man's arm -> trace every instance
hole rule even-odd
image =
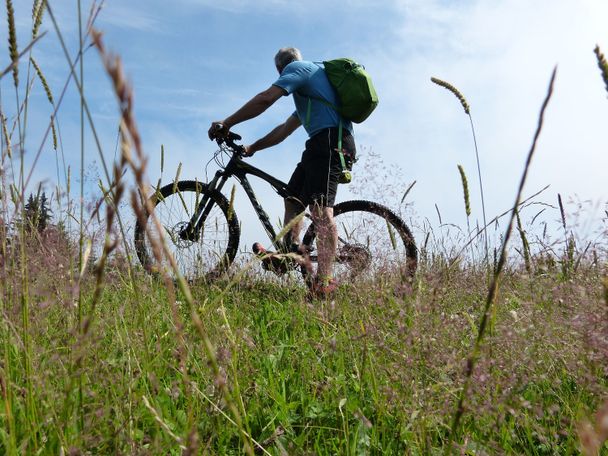
[[[282,124],[276,127],[269,133],[249,146],[246,146],[245,156],[250,156],[260,150],[268,148],[280,143],[295,131],[301,124],[299,118],[291,114],[288,119]]]
[[[217,122],[213,122],[209,131],[210,137],[213,137],[215,132],[218,128],[218,125],[222,125],[218,129],[223,129],[228,130],[237,124],[255,117],[261,114],[286,93],[283,88],[273,85],[266,90],[256,95],[238,110],[233,114],[222,121]]]

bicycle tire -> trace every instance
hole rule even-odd
[[[166,185],[149,198],[149,202],[164,229],[163,235],[174,257],[182,276],[190,281],[216,278],[227,270],[236,256],[240,238],[240,226],[236,215],[223,194],[216,190],[209,191],[207,184],[195,181],[181,181]],[[140,262],[146,271],[156,274],[162,268],[171,275],[175,275],[167,260],[160,264],[155,258],[151,237],[155,235],[155,226],[149,222],[150,214],[146,211],[145,215],[137,220],[135,231],[135,248]],[[177,235],[179,229],[186,225],[203,196],[207,196],[214,204],[203,226],[201,240],[185,240]],[[214,240],[209,237],[214,228],[219,238]],[[169,220],[165,213],[166,208],[170,215],[176,215],[175,220]],[[211,249],[209,242],[216,243]],[[186,252],[190,256],[195,258],[187,258]]]
[[[343,280],[351,280],[367,269],[374,273],[398,272],[402,277],[412,278],[416,272],[418,259],[418,252],[414,238],[409,228],[398,215],[385,206],[375,202],[360,200],[352,200],[337,204],[334,208],[334,218],[338,231],[339,240],[336,256],[336,264],[341,262],[344,270],[341,274],[334,271],[334,277]],[[315,242],[316,234],[314,225],[310,224],[303,238],[303,244],[311,251],[316,250]],[[341,254],[349,248],[354,252],[358,251],[360,256],[364,255],[365,264],[360,260],[351,261],[347,258],[341,261]],[[381,245],[373,245],[381,243],[379,237],[386,233],[388,240]],[[349,227],[343,226],[348,221]]]

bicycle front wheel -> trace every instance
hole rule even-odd
[[[147,271],[153,273],[164,272],[173,277],[177,275],[170,259],[163,253],[162,244],[166,245],[173,258],[178,271],[186,280],[193,281],[203,278],[215,278],[227,270],[237,253],[240,235],[240,227],[236,215],[224,195],[215,190],[210,192],[206,184],[194,181],[181,181],[163,187],[154,194],[149,201],[153,213],[158,222],[154,223],[153,217],[148,213],[138,219],[135,231],[135,248],[141,263]],[[200,212],[203,204],[211,206],[200,229],[195,232],[190,232],[186,229],[194,215]]]
[[[400,217],[383,205],[368,201],[354,200],[340,203],[334,207],[334,218],[338,234],[338,241],[333,274],[340,281],[345,282],[362,275],[373,277],[379,274],[385,275],[396,274],[404,278],[412,278],[417,268],[417,248],[410,230]],[[317,234],[313,224],[308,227],[302,242],[313,252],[312,259],[318,259]]]

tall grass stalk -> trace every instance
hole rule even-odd
[[[542,129],[545,111],[552,96],[557,66],[552,73],[547,93],[541,108],[533,141],[527,157],[508,225],[503,240],[499,258],[488,293],[473,347],[466,364],[465,378],[453,417],[449,437],[444,454],[449,455],[452,449],[453,441],[459,434],[461,419],[465,412],[464,404],[467,398],[473,373],[478,359],[481,346],[492,310],[498,289],[500,276],[506,261],[508,244],[515,219],[516,210],[520,202],[523,190],[539,136]]]
[[[565,237],[567,238],[567,230],[566,217],[564,207],[562,200],[561,194],[558,193],[558,203],[562,225],[564,232]]]
[[[515,211],[518,232],[519,232],[522,243],[522,255],[524,259],[524,263],[527,273],[531,273],[531,259],[529,243],[524,229],[523,228],[518,208]]]
[[[482,207],[482,213],[484,226],[487,226],[486,212],[485,207],[485,201],[483,189],[482,176],[480,165],[479,154],[474,125],[470,110],[470,106],[462,93],[455,87],[451,84],[438,78],[432,77],[430,81],[446,89],[456,96],[463,108],[465,113],[469,118],[471,129],[474,145],[479,182]],[[489,262],[489,243],[487,233],[484,233],[485,245],[486,262]]]
[[[19,93],[19,56],[15,24],[14,10],[12,0],[6,0],[6,4],[8,27],[8,32],[9,54],[12,64],[12,69],[16,106],[18,106],[16,123],[18,130],[19,141],[18,141],[20,160],[19,185],[20,191],[23,194],[25,190],[24,181],[24,133],[22,124]],[[17,210],[20,209],[18,205]]]
[[[463,166],[459,164],[457,167],[461,178],[461,182],[463,190],[463,195],[465,208],[465,212],[467,219],[467,237],[469,238],[471,237],[470,218],[471,213],[470,198],[468,182]],[[471,250],[472,258],[473,260],[473,247]]]
[[[0,285],[4,293],[0,294],[0,314],[4,316],[9,307],[8,303],[13,302],[13,295],[12,284],[8,277],[9,263],[12,263],[12,259],[6,261],[8,250],[8,228],[5,221],[8,221],[8,195],[5,168],[6,157],[12,162],[11,153],[11,142],[6,123],[6,118],[1,111],[2,133],[0,164],[0,208],[1,212],[0,221],[0,268]],[[11,351],[13,347],[10,336],[10,327],[4,320],[0,330],[0,336],[2,340],[3,362],[0,378],[0,391],[2,395],[6,430],[9,434],[5,446],[9,455],[17,455],[17,442],[15,430],[15,418],[13,412],[13,384],[12,379],[14,378]],[[2,110],[2,91],[0,85],[0,110]],[[3,299],[6,295],[8,302]]]
[[[78,47],[80,78],[80,85],[79,89],[80,103],[80,201],[79,224],[79,238],[78,242],[79,250],[79,269],[83,271],[84,231],[84,171],[85,157],[84,132],[84,65],[82,23],[81,0],[77,0],[79,46]],[[84,428],[83,380],[82,374],[79,374],[78,385],[78,404],[80,423],[80,429]],[[83,303],[82,288],[78,287],[78,305],[77,309],[78,317],[78,326],[82,329],[83,335],[87,335],[83,323]],[[104,252],[105,254],[106,245],[104,245]],[[80,367],[77,371],[81,372]]]
[[[564,232],[564,251],[563,258],[561,262],[562,266],[562,270],[564,277],[567,277],[572,271],[574,264],[575,242],[573,233],[568,233],[567,221],[564,206],[561,195],[558,192],[558,203],[562,225]]]
[[[15,87],[19,87],[19,69],[18,64],[19,60],[19,56],[17,44],[15,21],[14,14],[14,10],[12,0],[6,0],[6,4],[8,28],[9,50],[9,56],[12,63],[13,80]]]
[[[407,188],[403,195],[401,199],[400,204],[403,204],[407,196],[410,192],[416,183],[418,181],[414,180]]]
[[[79,222],[80,226],[79,233],[79,267],[82,268],[84,234],[83,230],[84,224],[84,173],[85,159],[84,128],[85,124],[84,119],[84,100],[85,96],[84,73],[83,37],[82,30],[82,21],[81,0],[77,0],[78,20],[79,48],[78,46],[80,86],[79,92],[80,100],[80,207]],[[81,323],[82,305],[82,294],[79,292],[78,311],[78,318],[79,324]]]
[[[15,91],[16,103],[16,107],[20,106],[18,93],[19,81],[19,57],[16,33],[14,10],[12,0],[6,0],[6,5],[8,28],[8,37],[9,55],[11,62],[11,66]],[[17,124],[19,128],[19,150],[22,150],[20,112],[18,109],[17,116]],[[23,156],[20,157],[23,164]],[[23,172],[23,166],[21,166],[21,172]]]

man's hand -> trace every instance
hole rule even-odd
[[[252,146],[253,145],[249,145],[247,146],[243,146],[244,151],[243,153],[243,157],[252,157],[256,151]]]
[[[210,128],[208,131],[209,140],[213,140],[217,138],[225,138],[229,132],[229,128],[225,125],[224,121],[216,121],[212,123]]]

